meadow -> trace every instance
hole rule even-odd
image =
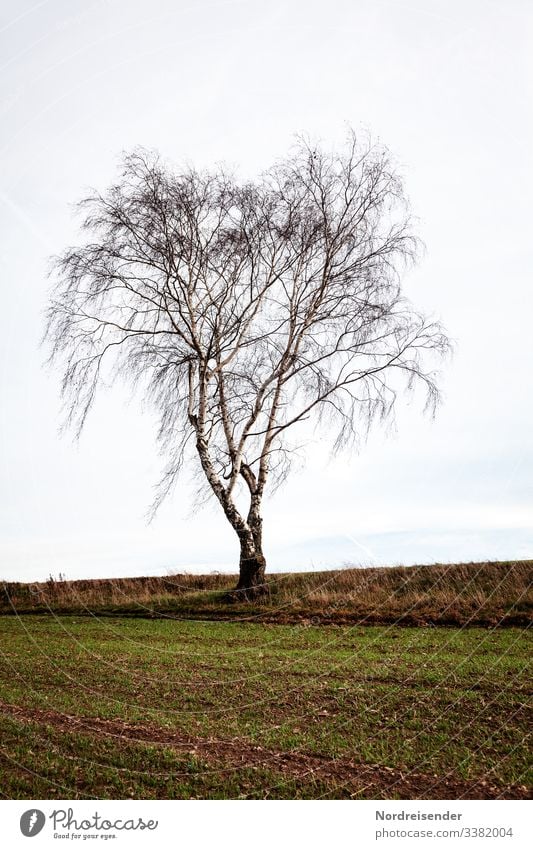
[[[231,580],[223,576],[180,576],[93,582],[48,581],[41,585],[4,584],[0,630],[0,795],[5,798],[247,798],[527,798],[533,785],[528,744],[531,725],[530,562],[386,570],[357,570],[271,577],[269,595],[252,606],[222,603]]]

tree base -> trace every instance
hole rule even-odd
[[[231,603],[246,601],[253,601],[263,597],[268,594],[268,588],[265,579],[266,560],[262,555],[254,555],[256,556],[246,558],[241,556],[239,567],[239,580],[236,588],[225,596],[225,600]]]

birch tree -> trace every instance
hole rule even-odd
[[[46,335],[52,361],[60,364],[68,421],[80,433],[105,373],[131,381],[153,404],[159,415],[159,441],[167,459],[154,507],[170,492],[183,464],[193,463],[236,534],[240,545],[238,590],[245,599],[257,595],[265,580],[262,508],[265,493],[286,478],[292,464],[295,436],[303,422],[313,422],[331,440],[334,451],[349,447],[366,434],[373,421],[391,416],[398,393],[422,386],[430,409],[438,400],[434,358],[446,352],[449,343],[440,325],[422,316],[402,294],[401,276],[417,255],[417,245],[401,181],[387,149],[351,132],[342,150],[330,152],[301,138],[289,155],[254,181],[240,181],[226,171],[172,170],[155,154],[138,149],[125,157],[118,181],[103,193],[93,193],[81,202],[83,238],[54,261],[55,283],[50,300]]]

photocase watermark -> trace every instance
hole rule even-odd
[[[116,838],[121,832],[144,831],[154,831],[159,825],[158,820],[149,819],[145,821],[141,816],[113,819],[96,812],[90,816],[79,817],[75,816],[73,808],[53,810],[47,817],[41,810],[33,808],[24,812],[20,819],[20,830],[25,837],[33,837],[40,833],[45,825],[47,818],[51,823],[55,838],[64,839],[83,839],[99,837],[105,840]]]
[[[58,831],[60,828],[70,833],[74,833],[78,831],[86,832],[91,831],[104,832],[148,830],[153,831],[158,827],[158,820],[152,820],[144,821],[142,817],[138,817],[112,820],[101,815],[97,812],[90,818],[76,819],[72,807],[67,810],[61,809],[55,810],[49,815],[52,822],[54,831]]]
[[[23,813],[20,819],[20,829],[23,835],[27,837],[33,837],[39,834],[45,824],[46,820],[45,814],[40,809],[29,809]]]

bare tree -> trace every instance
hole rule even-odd
[[[68,249],[55,263],[56,281],[48,312],[47,336],[53,361],[60,359],[64,369],[62,387],[70,421],[80,433],[103,374],[122,375],[142,387],[160,414],[159,438],[168,461],[154,507],[169,491],[185,460],[194,457],[212,494],[217,498],[240,543],[239,589],[246,598],[254,595],[264,580],[261,506],[266,487],[286,478],[294,451],[288,436],[307,418],[326,425],[336,449],[342,449],[367,431],[374,419],[390,416],[398,391],[422,383],[432,408],[439,395],[426,355],[445,352],[449,344],[440,326],[416,312],[401,293],[400,275],[418,252],[402,187],[387,150],[351,133],[341,153],[329,152],[300,138],[293,152],[254,182],[240,182],[224,171],[172,173],[155,155],[141,150],[125,157],[121,179],[104,194],[95,193],[81,202],[87,239],[81,246]]]

